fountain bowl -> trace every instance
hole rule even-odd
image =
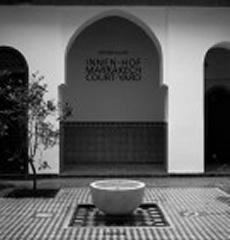
[[[96,207],[103,212],[110,215],[125,215],[130,214],[141,204],[144,195],[145,183],[140,181],[124,179],[111,179],[107,180],[103,180],[95,181],[90,184],[90,190],[93,202]]]

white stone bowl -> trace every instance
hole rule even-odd
[[[141,203],[144,195],[145,183],[138,181],[123,179],[112,179],[108,180],[104,180],[92,182],[90,185],[92,200],[95,206],[102,211],[107,214],[116,215],[124,215],[132,213]]]

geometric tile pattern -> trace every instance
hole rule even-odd
[[[138,163],[161,163],[165,160],[166,138],[167,124],[163,122],[105,122],[107,121],[99,122],[68,122],[66,121],[61,123],[61,131],[63,131],[63,140],[61,146],[64,168],[69,165],[76,165],[76,158],[78,163]]]
[[[151,227],[149,226],[156,227],[163,227],[169,226],[165,218],[157,204],[151,203],[144,203],[139,206],[132,214],[126,215],[107,215],[102,212],[98,209],[92,204],[81,204],[77,205],[76,209],[69,225],[69,226],[74,227],[100,227],[104,226],[109,227],[119,226],[122,227],[127,226],[138,227],[142,226]]]
[[[81,240],[91,239],[108,240],[114,239],[125,240],[156,240],[230,240],[230,195],[217,188],[146,188],[145,194],[144,203],[154,203],[158,205],[171,226],[165,227],[102,227],[68,227],[72,216],[78,204],[87,204],[92,203],[91,197],[88,188],[63,188],[58,193],[54,199],[32,199],[26,198],[22,199],[4,198],[0,198],[0,240],[11,240],[72,240],[76,239]]]

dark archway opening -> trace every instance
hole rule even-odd
[[[230,50],[220,47],[216,47],[209,50],[206,56],[205,61],[205,172],[218,172],[225,173],[230,170]]]
[[[0,155],[1,153],[0,162],[0,174],[3,175],[15,174],[16,175],[23,175],[27,173],[27,166],[26,162],[27,152],[27,129],[19,129],[19,123],[16,117],[15,120],[9,124],[5,135],[0,138]],[[24,57],[19,51],[15,49],[10,47],[2,46],[0,49],[0,87],[6,95],[10,94],[10,90],[5,91],[6,88],[13,88],[28,85],[28,66]],[[1,93],[0,98],[0,111],[11,111],[14,107],[9,97]],[[24,113],[27,114],[27,112]]]

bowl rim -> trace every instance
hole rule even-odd
[[[90,183],[90,187],[94,189],[106,191],[127,191],[136,190],[140,189],[145,188],[146,184],[143,182],[138,180],[124,179],[108,179],[104,180],[97,180]],[[125,186],[125,183],[129,184],[133,184],[133,186]],[[101,186],[104,185],[107,184],[109,185],[107,186]],[[123,186],[122,186],[118,184],[123,184]],[[111,186],[109,186],[110,182],[111,184]],[[117,184],[119,185],[116,185]]]

